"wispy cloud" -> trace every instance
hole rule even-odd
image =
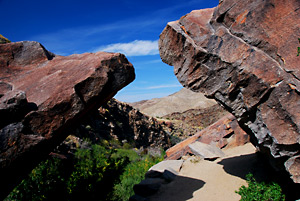
[[[126,55],[127,56],[137,56],[154,55],[158,54],[158,40],[153,41],[147,40],[134,40],[134,41],[127,43],[119,43],[111,44],[104,46],[99,47],[93,51],[97,51],[116,52],[120,52]]]
[[[167,96],[176,92],[183,88],[179,83],[177,84],[173,83],[175,84],[167,84],[148,86],[140,86],[138,87],[134,85],[130,85],[119,91],[116,96],[117,99],[126,102],[134,102],[142,100],[148,100],[154,98],[158,98],[162,97]],[[142,85],[141,83],[138,84]]]
[[[26,39],[27,40],[32,40],[41,42],[47,49],[56,53],[58,52],[65,55],[76,53],[90,52],[98,48],[100,44],[114,43],[119,40],[135,40],[131,37],[138,38],[142,35],[140,33],[144,30],[148,30],[150,27],[157,26],[158,19],[151,19],[139,20],[125,19],[109,24],[102,24],[87,26],[76,27],[72,27],[48,33],[36,35]],[[136,35],[131,36],[133,31]]]
[[[148,100],[154,98],[159,98],[164,97],[170,95],[170,93],[166,92],[160,92],[156,93],[148,93],[132,94],[118,94],[114,97],[117,99],[124,102],[135,102],[143,100]]]
[[[157,89],[168,88],[172,88],[183,87],[179,84],[170,84],[168,85],[160,85],[147,87],[146,89]]]
[[[153,91],[153,90],[156,91],[162,89],[169,89],[180,88],[184,87],[179,83],[173,84],[165,84],[149,86],[144,86],[149,83],[141,83],[140,81],[139,85],[135,85],[129,86],[122,90],[122,93],[126,88],[126,91],[133,92],[137,92],[137,93],[141,92],[145,92],[146,90]]]
[[[72,27],[68,27],[48,33],[40,34],[24,39],[27,40],[32,40],[41,42],[49,50],[57,54],[67,55],[77,53],[89,52],[97,49],[101,45],[111,44],[115,46],[106,46],[109,50],[114,48],[118,45],[122,45],[127,46],[132,43],[122,43],[118,44],[119,41],[124,42],[132,41],[138,39],[146,39],[150,40],[157,39],[160,33],[168,22],[177,19],[186,13],[180,13],[177,12],[192,5],[195,6],[200,5],[201,0],[191,0],[177,3],[172,6],[159,9],[153,12],[135,17],[120,19],[107,24],[103,23]],[[148,48],[148,55],[158,54],[157,44],[154,45],[157,46],[150,49]],[[133,52],[126,50],[128,55],[129,57]],[[142,48],[141,55],[146,54]],[[151,45],[156,41],[148,41]],[[178,13],[175,16],[174,13]]]

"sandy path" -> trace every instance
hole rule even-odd
[[[187,200],[192,201],[238,201],[241,197],[234,192],[239,189],[239,186],[246,185],[245,176],[248,172],[253,172],[256,174],[264,174],[260,168],[254,168],[259,166],[255,152],[255,148],[250,144],[246,144],[246,145],[238,147],[226,149],[223,150],[226,156],[215,161],[199,160],[186,160],[183,164],[178,177],[172,182],[163,186],[156,195],[152,196],[150,200],[161,201],[183,201]]]

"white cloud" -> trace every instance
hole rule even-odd
[[[134,40],[134,41],[127,43],[117,43],[99,47],[100,48],[95,49],[94,53],[95,52],[97,51],[114,52],[119,52],[124,54],[127,56],[137,56],[154,55],[158,54],[158,40],[153,41],[147,40]]]
[[[119,94],[119,93],[113,98],[115,98],[120,101],[125,102],[131,103],[143,100],[148,100],[154,98],[159,98],[167,96],[171,94],[172,93],[164,92],[160,92],[156,93],[149,93],[131,94],[126,93],[122,94]]]

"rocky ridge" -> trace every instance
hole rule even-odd
[[[241,126],[251,137],[251,141],[268,157],[272,165],[278,170],[286,170],[295,183],[300,183],[300,134],[299,130],[300,120],[299,112],[300,108],[300,81],[299,59],[297,56],[298,34],[300,30],[300,5],[298,0],[284,1],[265,1],[261,0],[249,1],[238,1],[222,0],[217,8],[196,10],[184,16],[180,20],[169,23],[160,35],[159,48],[161,57],[164,62],[174,67],[175,74],[182,85],[196,92],[202,92],[208,97],[213,98],[226,109],[234,115]]]
[[[177,112],[161,117],[161,119],[158,119],[161,123],[165,129],[171,136],[175,136],[175,138],[180,138],[178,139],[183,140],[189,137],[194,135],[198,132],[202,130],[212,124],[218,121],[219,119],[228,114],[229,113],[217,104],[206,108],[190,109],[183,112]]]
[[[74,131],[74,135],[75,135],[81,138],[86,138],[90,139],[94,143],[98,143],[104,140],[108,140],[113,139],[122,142],[131,144],[131,146],[138,148],[143,148],[147,149],[151,147],[160,149],[161,147],[165,150],[171,146],[169,136],[164,130],[160,123],[154,118],[145,115],[138,110],[127,104],[119,101],[113,98],[94,112],[85,118],[81,123],[79,127]]]
[[[109,100],[122,88],[134,80],[135,76],[133,66],[128,61],[124,55],[117,53],[106,53],[102,52],[94,53],[87,53],[79,55],[71,55],[66,57],[55,55],[47,50],[37,42],[23,41],[12,43],[0,44],[0,141],[0,175],[1,179],[0,186],[1,190],[0,199],[5,197],[7,194],[36,164],[44,158],[58,145],[68,136],[69,128],[73,127],[91,111],[97,110],[100,106]]]
[[[145,113],[154,118],[160,123],[171,138],[172,146],[179,142],[194,134],[212,124],[225,115],[229,113],[218,105],[214,100],[206,98],[203,94],[193,92],[190,90],[184,88],[179,91],[171,95],[165,97],[132,103],[127,103],[130,105],[139,110],[143,113]]]

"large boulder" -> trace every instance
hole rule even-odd
[[[262,0],[246,1],[222,0],[217,8],[196,10],[184,16],[180,20],[169,23],[160,35],[159,46],[161,58],[166,63],[173,66],[175,74],[182,85],[196,92],[204,92],[208,98],[213,98],[222,105],[236,117],[240,125],[251,137],[251,141],[269,158],[271,163],[279,170],[286,170],[291,176],[295,183],[300,183],[299,167],[300,149],[300,80],[299,56],[297,57],[298,36],[300,29],[300,4],[298,0],[281,1],[277,0],[266,1]]]
[[[134,80],[135,76],[133,66],[128,61],[124,55],[117,53],[106,53],[102,52],[94,53],[87,53],[79,55],[73,55],[65,57],[55,55],[44,48],[40,43],[27,41],[23,42],[0,44],[0,176],[1,180],[0,185],[0,199],[5,197],[8,192],[40,161],[46,157],[49,153],[67,137],[68,131],[74,127],[91,111],[93,111],[109,100],[122,88]]]
[[[199,156],[204,159],[210,160],[214,160],[218,158],[224,157],[225,155],[223,151],[221,149],[214,145],[207,144],[197,141],[189,145],[191,152],[197,156]]]

